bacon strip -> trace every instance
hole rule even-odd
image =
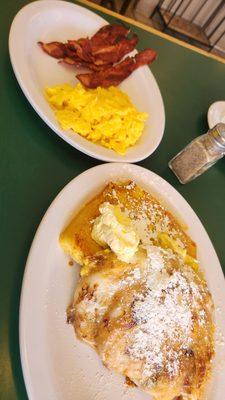
[[[68,57],[64,57],[63,59],[58,62],[61,64],[66,64],[71,66],[75,66],[78,68],[84,68],[90,70],[95,71],[97,72],[102,70],[105,66],[102,65],[98,66],[91,63],[89,63],[79,59],[79,58]]]
[[[150,48],[148,48],[141,51],[135,55],[135,66],[134,70],[142,66],[151,64],[157,57],[157,53],[152,49]]]
[[[116,44],[109,46],[102,47],[97,50],[94,52],[92,52],[94,59],[93,61],[95,65],[113,64],[118,62],[127,54],[134,50],[138,42],[138,38],[137,35],[132,35],[134,36],[130,39],[124,38],[122,39]]]
[[[66,48],[65,44],[61,43],[56,41],[48,43],[44,43],[40,41],[38,43],[44,51],[45,52],[49,55],[55,58],[60,59],[64,58],[64,57],[66,54]]]
[[[133,50],[137,43],[138,39],[135,34],[131,39],[126,39],[129,32],[129,28],[115,24],[113,25],[107,25],[102,27],[91,39],[87,38],[81,38],[77,40],[68,40],[68,43],[52,42],[48,43],[38,42],[46,53],[51,56],[58,59],[62,59],[66,58],[65,62],[68,63],[67,57],[69,57],[71,65],[78,65],[78,58],[89,64],[85,66],[93,70],[98,70],[102,68],[94,68],[93,65],[100,66],[106,65],[111,66],[116,62],[120,61],[124,55]],[[71,62],[73,58],[74,63]]]
[[[102,42],[101,46],[96,46],[94,51],[91,40],[87,39],[72,40],[68,40],[68,44],[67,47],[73,51],[76,51],[77,56],[84,61],[92,64],[99,65],[113,64],[120,61],[126,54],[132,51],[136,47],[138,40],[137,35],[133,35],[132,39],[122,38],[118,43],[109,45],[108,43],[103,44]]]
[[[132,66],[133,65],[133,61],[131,57],[127,57],[126,59],[115,66],[111,67],[99,72],[94,73],[80,74],[76,75],[76,77],[85,87],[93,89],[101,86],[106,88],[110,86],[116,86],[126,78],[130,75]]]
[[[130,30],[131,29],[122,25],[112,24],[110,25],[106,25],[99,29],[99,30],[96,34],[92,36],[91,40],[93,51],[96,51],[95,46],[96,48],[105,43],[109,44],[115,44],[118,40],[127,36]]]
[[[67,46],[71,49],[75,51],[76,51],[77,56],[82,60],[86,61],[87,62],[91,62],[93,61],[91,45],[90,40],[87,38],[80,38],[82,39],[74,40],[68,40],[68,42]]]
[[[79,68],[85,68],[95,72],[83,74],[78,74],[77,77],[83,85],[89,88],[95,88],[99,86],[107,87],[113,85],[117,85],[130,75],[139,66],[151,63],[156,57],[156,53],[151,49],[147,49],[139,53],[134,57],[127,57],[124,61],[120,62],[126,54],[130,53],[136,47],[138,40],[136,33],[130,38],[128,38],[129,28],[122,25],[113,24],[115,25],[106,25],[101,28],[90,38],[81,38],[77,40],[68,40],[67,43],[61,43],[56,41],[48,43],[38,42],[42,49],[49,55],[60,60],[59,62]]]
[[[126,37],[129,32],[129,28],[125,27],[121,25],[114,24],[112,25],[106,25],[99,29],[95,35],[91,39],[87,38],[83,38],[76,40],[69,40],[68,43],[61,43],[56,41],[48,43],[38,42],[38,43],[47,54],[55,58],[63,58],[67,49],[76,50],[81,47],[82,47],[87,54],[97,51],[103,47],[115,44],[118,40]],[[80,57],[86,61],[92,61],[86,58]],[[81,56],[84,56],[83,52]]]
[[[76,77],[85,87],[94,89],[99,86],[105,87],[106,88],[110,86],[117,86],[125,79],[136,69],[144,65],[149,64],[154,61],[157,55],[155,51],[151,49],[146,49],[132,57],[127,57],[126,59],[112,67],[107,68],[101,71],[95,73],[79,74]]]
[[[59,42],[52,42],[48,43],[38,42],[39,46],[40,45],[44,52],[45,52],[49,55],[60,60],[60,63],[63,63],[71,65],[78,67],[82,67],[95,71],[100,71],[103,67],[104,69],[106,64],[99,65],[95,65],[94,63],[88,61],[89,59],[87,56],[82,58],[79,57],[76,48],[75,50],[74,42],[76,42],[71,40],[67,42],[69,43],[64,44]],[[112,63],[107,63],[108,66],[112,65]]]

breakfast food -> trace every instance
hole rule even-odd
[[[67,84],[55,86],[46,89],[46,98],[55,111],[56,119],[64,130],[70,129],[91,141],[113,150],[122,155],[126,153],[127,149],[135,144],[141,136],[144,127],[144,123],[148,116],[146,113],[139,112],[131,102],[128,96],[118,88],[112,86],[107,89],[99,87],[96,89],[85,89],[80,83],[73,87]]]
[[[134,57],[128,57],[122,61],[123,57],[135,49],[139,38],[134,34],[130,37],[128,37],[130,29],[121,25],[113,24],[111,25],[106,25],[101,28],[90,38],[82,38],[75,40],[69,40],[65,43],[55,41],[48,43],[38,42],[44,52],[66,64],[75,66],[78,68],[84,68],[92,71],[92,73],[83,73],[76,76],[86,88],[95,88],[99,86],[105,87],[116,86],[131,74],[134,70],[143,65],[152,63],[156,57],[156,52],[151,49],[146,49],[139,53]]]
[[[138,111],[131,102],[127,95],[118,89],[116,87],[136,69],[141,66],[152,63],[156,57],[155,51],[151,49],[146,49],[133,56],[124,57],[134,49],[138,41],[136,33],[129,37],[129,28],[115,24],[103,26],[90,38],[82,38],[75,40],[69,40],[65,43],[55,41],[48,43],[38,42],[44,52],[66,64],[93,71],[89,73],[82,72],[76,75],[77,79],[82,83],[73,87],[67,84],[53,87],[46,89],[46,98],[54,110],[58,122],[65,131],[70,129],[91,141],[113,150],[122,155],[126,153],[127,149],[135,144],[141,136],[147,115]]]
[[[133,182],[110,183],[95,197],[80,210],[60,236],[60,243],[66,253],[81,265],[81,278],[75,291],[74,298],[67,312],[68,322],[72,324],[78,337],[93,347],[98,353],[106,367],[125,376],[131,382],[158,400],[200,400],[211,371],[211,363],[214,352],[214,326],[212,321],[213,307],[212,299],[202,272],[196,259],[196,246],[170,212],[155,198]]]
[[[60,59],[64,62],[70,65],[82,66],[88,69],[96,71],[103,69],[107,66],[111,66],[115,63],[120,61],[125,55],[134,49],[138,41],[137,35],[132,35],[131,39],[127,37],[129,33],[129,29],[121,25],[106,25],[99,29],[97,33],[90,38],[82,38],[75,40],[68,40],[67,43],[55,42],[46,43],[38,42],[44,51],[49,55],[55,58]]]
[[[113,66],[107,67],[103,70],[93,73],[79,74],[76,76],[80,81],[83,85],[89,88],[95,88],[99,86],[108,87],[112,85],[117,86],[125,79],[135,70],[141,66],[151,63],[156,58],[155,52],[151,49],[146,49],[132,57],[128,56],[122,61],[120,63]]]
[[[75,260],[80,264],[83,265],[87,257],[94,256],[97,252],[102,250],[102,246],[97,243],[92,237],[93,222],[100,214],[99,208],[102,204],[107,203],[118,206],[115,210],[118,216],[118,208],[125,211],[141,238],[142,243],[145,245],[151,244],[171,249],[183,257],[186,262],[196,265],[196,245],[186,233],[170,212],[165,209],[153,196],[131,181],[131,184],[125,184],[109,183],[102,192],[85,205],[62,233],[60,236],[60,242],[65,251]]]

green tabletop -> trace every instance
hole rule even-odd
[[[99,162],[77,151],[57,136],[39,117],[27,101],[18,84],[11,67],[8,51],[8,35],[11,22],[18,10],[28,2],[21,0],[10,0],[2,4],[0,17],[1,41],[0,55],[1,71],[1,113],[0,156],[1,191],[0,204],[1,218],[0,222],[1,230],[0,309],[0,399],[26,399],[27,397],[22,375],[19,351],[18,336],[19,302],[22,281],[27,254],[37,227],[45,211],[59,191],[73,178],[85,170],[98,164]],[[166,127],[163,139],[155,153],[139,164],[161,175],[178,190],[190,204],[203,223],[214,245],[222,265],[225,269],[224,232],[225,220],[224,216],[225,196],[225,159],[221,160],[206,173],[194,181],[184,186],[181,185],[167,166],[169,160],[193,138],[207,130],[206,112],[211,103],[217,100],[225,99],[225,64],[178,45],[137,27],[132,28],[140,37],[139,49],[151,46],[158,52],[158,60],[152,65],[151,69],[157,80],[164,100],[166,115]],[[95,11],[108,21],[113,22],[115,18],[99,11]]]

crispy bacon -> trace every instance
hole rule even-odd
[[[124,56],[133,50],[137,44],[138,40],[137,35],[133,35],[132,39],[122,38],[118,43],[109,45],[107,43],[103,45],[103,43],[99,46],[95,46],[95,51],[92,47],[92,41],[88,39],[79,39],[78,41],[74,40],[68,40],[68,46],[72,51],[76,51],[77,56],[81,59],[87,62],[97,65],[111,65],[115,63],[120,61]]]
[[[94,89],[99,86],[106,87],[112,86],[116,86],[126,78],[130,75],[132,64],[133,66],[133,61],[131,57],[127,57],[125,60],[116,65],[112,67],[107,68],[99,72],[94,73],[80,74],[76,75],[77,78],[85,87]]]
[[[68,40],[68,42],[67,46],[71,49],[75,51],[76,51],[77,56],[82,60],[86,61],[87,62],[92,62],[93,60],[92,51],[90,41],[88,38],[80,38],[82,39],[74,40]]]
[[[68,57],[64,57],[64,59],[60,60],[59,63],[65,64],[73,66],[75,66],[78,68],[82,68],[80,67],[87,69],[98,72],[99,71],[100,71],[105,67],[103,66],[98,66],[91,63],[89,63],[79,59],[79,58]]]
[[[110,66],[114,63],[119,61],[122,57],[135,48],[138,40],[137,36],[135,35],[130,39],[125,38],[129,32],[129,28],[121,25],[113,24],[115,25],[106,25],[99,29],[99,30],[91,39],[87,38],[81,38],[77,40],[70,40],[66,43],[54,42],[47,43],[39,42],[43,50],[52,57],[60,59],[67,57],[74,60],[73,64],[71,60],[69,64],[78,65],[77,57],[85,62],[89,63],[90,69],[99,70],[100,68],[94,68],[93,64],[97,66],[104,65]],[[69,63],[66,58],[66,63]]]
[[[92,52],[94,59],[94,64],[98,65],[109,64],[113,64],[118,62],[127,54],[134,50],[138,42],[138,38],[137,35],[132,35],[134,36],[130,39],[123,38],[116,44],[100,48],[94,52]]]
[[[65,52],[67,57],[73,58],[78,60],[78,59],[80,60],[78,56],[76,51],[75,50],[71,50],[71,48],[68,48],[70,47],[66,45],[65,48],[66,46]]]
[[[45,52],[49,55],[55,58],[60,59],[64,58],[64,57],[66,53],[66,48],[65,44],[61,43],[56,41],[48,43],[44,43],[40,41],[38,43]]]
[[[64,57],[64,59],[58,62],[60,63],[64,63],[70,65],[74,65],[79,66],[80,64],[80,59],[78,62],[76,59],[69,57]]]
[[[102,43],[113,44],[117,42],[118,40],[127,36],[130,30],[131,29],[122,25],[114,24],[110,24],[112,25],[106,25],[99,29],[96,34],[92,36],[91,40],[92,46],[93,48],[98,46],[102,44]]]
[[[130,39],[128,36],[130,29],[122,25],[113,24],[115,25],[106,25],[101,28],[90,38],[81,38],[77,40],[68,40],[67,43],[61,43],[56,41],[48,43],[38,42],[42,49],[49,55],[60,60],[59,62],[79,68],[84,68],[95,72],[89,73],[78,74],[77,77],[83,85],[89,88],[95,88],[99,86],[107,87],[113,85],[117,85],[130,75],[134,70],[140,66],[151,63],[156,57],[156,53],[151,49],[147,49],[137,54],[133,57],[127,57],[124,61],[120,62],[126,54],[130,53],[137,46],[138,38],[135,33]]]
[[[150,64],[156,59],[157,55],[157,53],[152,49],[151,48],[147,48],[140,52],[135,55],[135,68],[133,69],[136,69],[141,66]]]
[[[136,69],[139,67],[153,62],[156,57],[156,52],[151,49],[146,49],[132,57],[127,57],[126,59],[112,67],[107,68],[101,71],[95,73],[79,74],[76,77],[85,87],[94,89],[99,86],[105,87],[106,88],[110,86],[117,86],[125,79]]]

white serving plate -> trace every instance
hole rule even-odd
[[[108,22],[96,14],[80,6],[67,2],[55,0],[44,0],[30,3],[19,11],[12,23],[9,38],[9,49],[11,61],[16,77],[25,95],[35,110],[51,129],[67,142],[79,150],[93,157],[104,161],[131,162],[137,162],[146,158],[158,147],[163,135],[165,123],[165,113],[161,94],[153,74],[147,66],[142,67],[137,70],[120,85],[121,89],[128,94],[132,101],[139,110],[148,113],[150,117],[146,123],[143,134],[137,144],[128,150],[125,156],[119,155],[113,151],[92,143],[71,131],[63,131],[58,124],[53,112],[44,97],[44,87],[68,82],[75,85],[78,81],[75,76],[77,70],[72,67],[59,65],[56,59],[52,58],[43,52],[37,44],[38,41],[48,42],[53,41],[65,41],[70,38],[77,38],[95,34],[94,33],[102,26]]]
[[[125,389],[122,377],[109,372],[102,364],[95,351],[85,344],[76,339],[72,326],[66,325],[66,310],[72,299],[74,289],[78,281],[79,266],[69,267],[67,257],[59,246],[58,239],[61,232],[69,222],[73,214],[106,185],[111,180],[133,179],[158,198],[189,227],[188,233],[198,245],[198,258],[203,268],[216,305],[216,316],[217,334],[215,366],[211,388],[208,389],[208,400],[223,400],[225,391],[225,350],[222,340],[225,330],[225,289],[223,273],[213,246],[203,226],[195,213],[184,199],[170,184],[154,173],[136,165],[113,163],[98,166],[88,170],[71,181],[59,194],[53,202],[44,216],[35,236],[28,258],[25,271],[22,290],[20,308],[20,349],[24,376],[29,400],[150,400],[149,396],[143,393],[138,389]]]

